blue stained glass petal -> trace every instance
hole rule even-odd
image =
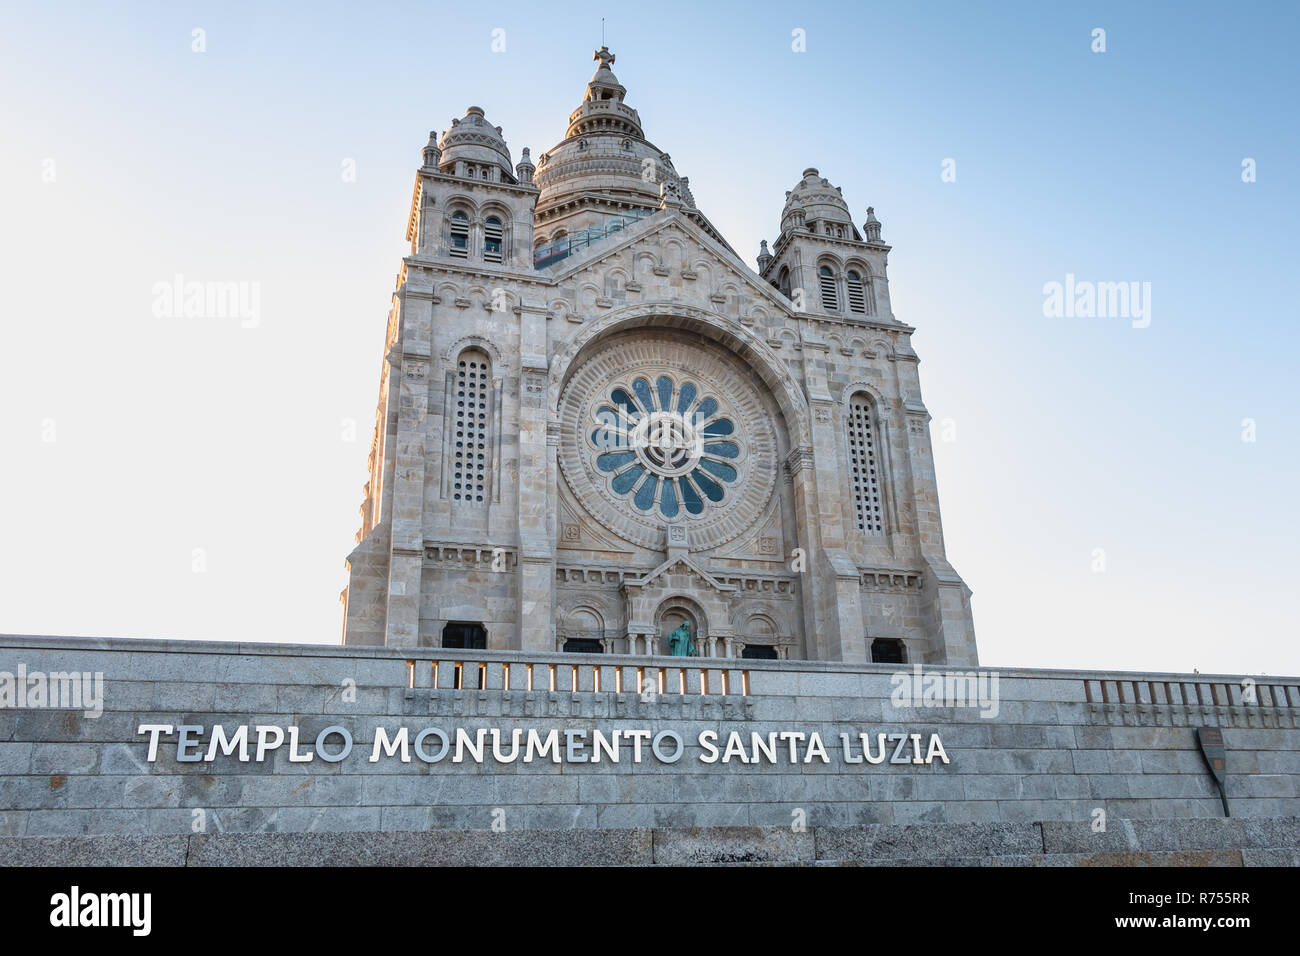
[[[718,408],[718,402],[712,398],[707,398],[701,404],[697,413],[699,420],[706,421],[712,417],[716,412]]]
[[[669,410],[671,407],[671,403],[673,387],[672,381],[666,376],[660,376],[656,382],[659,401],[658,410]]]
[[[619,494],[625,494],[632,489],[636,482],[644,472],[644,467],[638,464],[615,477],[612,483],[612,487],[615,492]]]
[[[598,447],[604,449],[612,449],[622,447],[627,444],[627,439],[619,432],[620,415],[610,406],[601,406],[596,415],[597,421],[606,427],[598,427],[592,434],[592,441]]]
[[[723,496],[723,489],[706,475],[698,468],[691,473],[692,478],[706,497],[710,500],[716,502],[721,500]]]
[[[711,423],[704,429],[703,433],[705,437],[718,437],[731,434],[734,430],[734,424],[728,419],[720,419]]]
[[[630,451],[612,452],[600,455],[596,460],[597,467],[604,472],[612,472],[635,459],[635,453]]]
[[[654,497],[658,482],[657,476],[651,474],[640,487],[637,492],[634,499],[634,504],[639,510],[648,511],[652,508],[654,501]]]
[[[738,457],[739,450],[737,445],[730,443],[708,443],[703,446],[703,450],[706,454],[710,454],[729,459],[734,459]]]
[[[651,394],[649,382],[643,378],[638,378],[633,382],[632,386],[637,398],[641,401],[643,409],[649,412],[654,410],[655,406]]]
[[[687,480],[681,478],[680,483],[683,501],[687,511],[692,514],[700,514],[703,509],[703,503],[695,489]]]
[[[680,390],[677,406],[677,413],[683,415],[687,413],[697,394],[697,387],[692,383],[685,383]]]
[[[611,400],[625,410],[625,414],[634,415],[640,413],[635,402],[625,389],[617,388],[611,394]]]
[[[736,479],[737,472],[732,466],[709,459],[704,459],[700,461],[700,467],[706,469],[724,481],[731,482]]]
[[[676,483],[670,479],[665,479],[661,498],[660,511],[663,516],[669,518],[675,517],[678,513],[678,505],[675,487]]]

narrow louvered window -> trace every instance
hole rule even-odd
[[[450,239],[449,250],[450,256],[460,258],[467,258],[469,245],[469,225],[467,216],[462,212],[457,212],[452,215],[450,225]]]
[[[484,232],[484,258],[485,262],[499,263],[503,261],[503,227],[500,219],[496,217],[490,217],[485,221]]]
[[[835,276],[829,266],[822,266],[819,270],[820,291],[823,310],[828,311],[838,311],[839,307]]]
[[[859,273],[855,271],[848,271],[847,276],[847,291],[849,310],[854,313],[866,314],[866,302],[863,283]]]

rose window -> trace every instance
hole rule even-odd
[[[704,394],[692,380],[678,384],[663,374],[652,383],[645,377],[636,377],[630,385],[618,384],[610,389],[607,401],[596,403],[593,414],[597,428],[590,435],[596,448],[595,467],[612,478],[609,487],[641,512],[657,512],[665,518],[675,518],[683,508],[689,515],[701,515],[707,502],[722,503],[727,487],[738,479],[735,463],[741,453],[738,444],[729,438],[736,429],[732,419],[723,414],[717,400]]]

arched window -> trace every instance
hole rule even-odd
[[[453,402],[453,432],[450,444],[451,493],[453,500],[480,504],[488,499],[485,490],[490,459],[489,426],[490,365],[486,354],[477,348],[462,352],[457,364]]]
[[[851,475],[851,490],[853,494],[857,529],[868,536],[884,534],[884,525],[880,476],[881,464],[878,430],[873,401],[864,393],[857,393],[851,399],[848,410],[848,446]]]
[[[778,654],[774,646],[763,645],[746,645],[743,649],[741,655],[742,659],[773,660],[778,659]]]
[[[503,256],[503,227],[500,218],[493,216],[486,218],[484,228],[484,258],[485,262],[501,263]]]
[[[779,272],[778,281],[778,288],[780,292],[788,298],[791,292],[790,279],[790,273],[788,267],[783,266]]]
[[[852,313],[867,314],[864,286],[860,274],[853,269],[847,272],[847,294],[849,309]]]
[[[871,643],[871,658],[873,663],[891,663],[898,664],[905,663],[905,648],[902,640],[890,638],[878,638]]]
[[[483,625],[478,622],[449,621],[445,624],[442,635],[442,647],[447,648],[472,649],[486,649],[486,631]]]
[[[467,258],[468,254],[469,232],[469,224],[467,215],[463,212],[457,211],[451,217],[449,234],[450,232],[449,253],[451,257],[462,258]]]
[[[822,265],[819,270],[819,277],[821,300],[823,309],[827,311],[839,311],[836,278],[830,266]]]

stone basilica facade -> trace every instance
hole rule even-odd
[[[872,210],[856,225],[838,187],[809,168],[787,194],[775,245],[763,242],[755,270],[744,263],[701,209],[669,156],[648,140],[604,49],[562,141],[532,162],[527,148],[515,165],[501,131],[475,106],[424,148],[407,223],[409,245],[389,314],[362,519],[343,598],[345,644],[667,654],[667,635],[686,620],[700,656],[975,664],[977,658],[968,589],[945,558],[926,407],[922,404],[911,332],[890,310],[886,245]]]

